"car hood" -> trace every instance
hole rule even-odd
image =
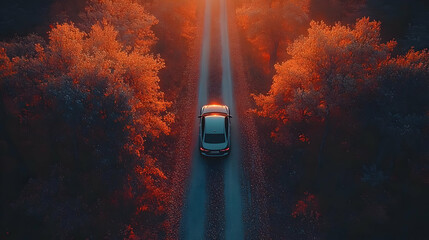
[[[202,147],[208,150],[219,150],[227,148],[227,142],[223,143],[214,144],[210,143],[207,143],[203,142],[202,145]]]

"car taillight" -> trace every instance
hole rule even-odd
[[[229,151],[230,148],[229,147],[221,150],[219,151],[226,152],[224,151]]]
[[[202,147],[200,147],[200,150],[206,152],[210,151],[206,149],[205,149]]]

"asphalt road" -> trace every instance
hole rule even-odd
[[[234,100],[228,29],[228,22],[226,0],[213,1],[205,0],[204,29],[201,54],[198,94],[198,106],[195,112],[196,122],[193,129],[195,140],[190,178],[188,184],[180,226],[180,239],[244,239],[243,208],[242,193],[249,191],[242,189],[243,171],[241,165],[240,135]],[[199,110],[203,105],[211,103],[213,99],[229,106],[233,117],[231,123],[231,152],[228,157],[220,159],[208,159],[201,156],[198,147],[198,117]],[[218,59],[220,60],[219,67],[212,62]],[[216,45],[220,51],[212,51]]]

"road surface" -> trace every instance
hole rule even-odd
[[[187,189],[180,227],[180,239],[244,239],[243,206],[242,193],[246,192],[242,188],[243,171],[241,165],[241,152],[237,112],[235,107],[230,55],[227,8],[226,0],[213,1],[206,0],[205,4],[204,27],[201,54],[197,109],[195,109],[195,118],[203,105],[215,102],[229,105],[233,117],[231,124],[231,152],[228,157],[221,159],[209,159],[201,157],[198,147],[198,118],[196,121],[194,130],[195,144],[192,159],[191,173]],[[217,46],[219,51],[213,51]]]

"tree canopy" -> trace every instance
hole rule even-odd
[[[100,238],[112,236],[126,237],[131,233],[151,238],[160,229],[152,231],[150,225],[141,226],[134,220],[144,217],[160,217],[164,212],[165,191],[160,185],[166,177],[157,165],[157,159],[147,153],[144,142],[170,132],[170,125],[174,120],[174,115],[168,112],[171,102],[166,101],[159,85],[159,71],[165,67],[164,60],[158,55],[153,54],[151,49],[157,40],[151,28],[159,21],[135,1],[126,0],[116,1],[91,1],[82,16],[83,22],[67,22],[51,25],[47,41],[33,35],[0,45],[0,89],[2,97],[2,112],[11,120],[4,122],[13,128],[12,132],[21,138],[19,148],[35,148],[40,150],[29,150],[35,155],[21,157],[15,154],[16,161],[22,158],[21,168],[27,168],[33,179],[26,184],[16,205],[23,213],[39,219],[48,228],[37,233],[54,238],[69,238],[80,237]],[[16,119],[30,129],[30,135],[23,134],[21,125],[11,124]],[[40,163],[35,168],[33,163]]]

